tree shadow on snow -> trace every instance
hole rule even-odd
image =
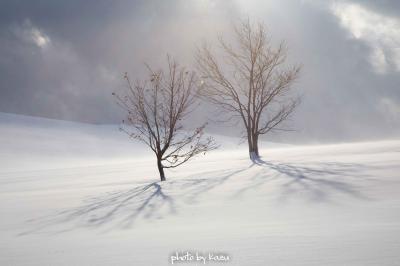
[[[82,205],[75,208],[65,210],[52,215],[35,220],[29,221],[35,224],[35,228],[20,234],[21,235],[38,232],[47,232],[60,233],[82,227],[95,227],[108,226],[111,228],[117,227],[122,228],[130,228],[136,220],[140,218],[147,219],[162,219],[164,216],[176,213],[174,199],[164,192],[162,186],[157,181],[151,184],[139,186],[133,189],[107,193],[100,196],[87,199]],[[62,229],[57,229],[57,225],[61,225]],[[69,226],[64,226],[70,222]]]
[[[252,189],[262,186],[265,182],[274,180],[285,181],[280,183],[280,191],[279,200],[283,201],[292,197],[297,198],[301,197],[316,202],[326,202],[330,200],[334,193],[338,193],[364,200],[369,200],[355,185],[350,183],[352,178],[362,178],[362,180],[373,180],[370,176],[366,175],[364,171],[369,167],[361,164],[332,162],[318,162],[309,166],[290,164],[285,163],[269,162],[260,159],[253,160],[253,164],[263,167],[267,171],[262,171],[253,177],[253,183],[248,186],[244,187],[236,193],[236,197]]]
[[[318,162],[309,166],[303,163],[299,165],[264,161],[260,159],[245,167],[239,166],[235,169],[203,172],[184,178],[173,179],[162,183],[158,182],[138,186],[131,189],[107,193],[87,199],[80,206],[62,211],[50,216],[30,221],[34,225],[34,229],[21,233],[20,235],[45,232],[50,233],[60,233],[83,227],[111,229],[116,228],[130,228],[138,219],[151,220],[157,220],[177,213],[176,202],[171,192],[178,193],[179,203],[195,204],[209,195],[211,191],[220,187],[229,182],[239,182],[228,191],[224,191],[220,196],[237,199],[248,193],[252,193],[273,181],[278,182],[278,199],[281,203],[290,198],[297,199],[306,199],[315,202],[328,202],[335,192],[360,199],[368,199],[353,185],[346,181],[352,178],[370,178],[363,173],[367,166],[358,164],[351,164],[331,162],[324,163]],[[248,176],[242,174],[252,167],[252,174]],[[236,180],[231,179],[240,174]],[[275,189],[270,193],[276,193]]]
[[[136,221],[140,219],[149,220],[157,220],[177,213],[176,203],[169,190],[178,191],[180,201],[191,204],[196,203],[202,195],[223,184],[234,175],[246,170],[248,168],[242,168],[238,170],[215,171],[203,172],[197,175],[183,179],[179,179],[162,182],[156,182],[145,185],[140,185],[131,189],[105,193],[99,196],[91,197],[87,199],[80,205],[74,208],[64,210],[48,216],[30,220],[28,222],[32,229],[19,234],[20,236],[35,233],[61,233],[66,232],[80,228],[101,228],[105,230],[110,230],[116,228],[124,229],[132,227]]]

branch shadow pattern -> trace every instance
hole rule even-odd
[[[319,162],[310,166],[268,162],[258,159],[246,167],[238,167],[234,169],[202,172],[185,178],[168,181],[160,183],[156,182],[135,187],[131,189],[112,192],[89,198],[80,205],[74,208],[65,210],[49,216],[30,221],[36,226],[32,229],[19,234],[24,235],[32,233],[49,232],[49,228],[61,226],[61,230],[50,230],[54,233],[59,233],[83,227],[98,228],[131,228],[139,218],[149,220],[158,219],[177,214],[177,204],[196,204],[211,191],[231,181],[234,176],[245,178],[247,182],[241,182],[239,187],[227,193],[227,197],[233,199],[239,199],[245,194],[260,188],[272,181],[280,181],[280,187],[277,199],[282,203],[291,198],[305,197],[314,202],[328,202],[334,193],[340,193],[363,200],[368,199],[353,185],[345,181],[342,177],[369,178],[369,176],[358,174],[368,166],[356,164],[331,162],[323,163]],[[170,188],[179,193],[179,203],[169,191]],[[251,168],[255,171],[246,179],[242,174]],[[330,177],[341,177],[335,180]]]
[[[89,228],[102,228],[108,230],[116,228],[124,229],[132,227],[137,220],[142,219],[149,220],[158,219],[162,219],[168,216],[177,214],[177,203],[173,196],[167,192],[170,187],[179,188],[178,191],[183,191],[178,197],[183,203],[194,204],[198,202],[202,195],[223,184],[230,178],[235,175],[246,170],[246,168],[241,168],[238,170],[214,171],[204,172],[198,175],[194,175],[184,179],[174,180],[163,182],[155,182],[145,185],[141,185],[131,189],[111,192],[88,198],[80,205],[74,208],[64,210],[48,216],[27,221],[33,229],[28,230],[18,234],[21,236],[33,233],[62,233],[84,227]]]
[[[176,213],[174,200],[171,197],[164,193],[160,184],[155,182],[148,185],[142,186],[126,191],[112,193],[109,195],[91,198],[88,203],[75,209],[66,212],[66,220],[69,221],[77,218],[82,219],[82,217],[87,224],[93,226],[100,226],[113,221],[119,218],[121,227],[130,227],[135,220],[141,216],[147,219],[152,218],[162,218],[164,208],[166,207],[168,213]]]
[[[161,219],[167,215],[176,214],[175,202],[173,198],[165,193],[159,183],[155,182],[154,183],[143,185],[127,190],[108,193],[85,200],[82,205],[56,213],[56,214],[28,221],[35,224],[34,228],[19,235],[26,235],[32,233],[49,231],[49,229],[58,225],[66,225],[70,223],[69,227],[58,230],[53,228],[52,233],[60,233],[73,230],[79,227],[95,227],[110,226],[111,229],[116,227],[123,228],[128,228],[132,226],[136,220],[140,218],[147,219]]]
[[[362,178],[362,180],[375,180],[369,175],[365,174],[365,170],[372,167],[361,164],[332,162],[318,162],[312,166],[309,166],[281,163],[266,162],[260,158],[254,160],[252,164],[260,166],[273,171],[270,175],[261,174],[255,175],[253,179],[256,182],[250,186],[244,188],[237,194],[245,193],[246,191],[261,185],[265,182],[284,177],[283,178],[289,179],[281,184],[281,192],[278,198],[280,201],[284,201],[298,193],[300,193],[309,200],[315,202],[327,202],[331,200],[331,196],[335,193],[339,193],[362,200],[371,200],[366,196],[354,185],[346,181],[352,178]],[[332,177],[337,178],[332,180]]]

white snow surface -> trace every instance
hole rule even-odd
[[[331,145],[297,146],[261,143],[262,161],[255,163],[249,161],[245,145],[237,145],[239,139],[217,136],[221,149],[199,157],[176,169],[167,171],[167,182],[159,182],[154,157],[144,146],[131,140],[118,130],[118,125],[93,125],[0,113],[0,265],[171,265],[171,256],[176,252],[225,253],[231,259],[226,263],[205,263],[208,265],[400,265],[400,140],[395,140]],[[173,265],[204,265],[192,261]]]

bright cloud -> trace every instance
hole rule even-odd
[[[28,43],[34,44],[38,47],[43,49],[50,45],[51,41],[50,37],[46,35],[43,31],[33,25],[30,20],[26,20],[21,26],[18,26],[14,28],[14,33],[22,40]]]
[[[336,2],[331,5],[332,11],[339,19],[342,25],[352,34],[353,38],[367,42],[372,50],[369,60],[377,73],[385,73],[390,70],[400,71],[400,20],[390,17],[385,16],[365,8],[358,4],[342,2]]]
[[[50,41],[50,38],[46,35],[36,28],[32,28],[30,32],[31,36],[32,39],[35,44],[39,47],[43,48],[49,45]]]

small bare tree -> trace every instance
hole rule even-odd
[[[222,108],[230,114],[229,120],[233,118],[238,118],[243,122],[248,143],[249,155],[252,160],[259,159],[258,141],[260,136],[274,130],[288,130],[278,126],[288,118],[299,102],[299,98],[290,95],[291,86],[299,74],[300,66],[285,67],[284,64],[286,60],[287,50],[283,42],[275,49],[267,37],[265,27],[260,23],[254,26],[248,20],[234,27],[236,46],[229,45],[221,36],[219,42],[222,52],[223,64],[218,60],[206,43],[199,49],[196,57],[199,72],[202,78],[202,84],[201,95]]]
[[[211,137],[205,138],[203,134],[206,124],[201,125],[191,132],[183,130],[182,122],[195,107],[197,86],[195,73],[186,70],[168,57],[168,69],[166,73],[162,70],[154,71],[148,65],[149,79],[143,82],[138,81],[133,84],[126,73],[124,77],[127,83],[126,90],[121,94],[112,93],[116,98],[117,102],[123,109],[127,111],[127,119],[123,121],[121,128],[122,131],[128,134],[131,138],[136,139],[144,143],[155,153],[161,181],[166,181],[164,169],[178,167],[196,155],[218,148]]]

